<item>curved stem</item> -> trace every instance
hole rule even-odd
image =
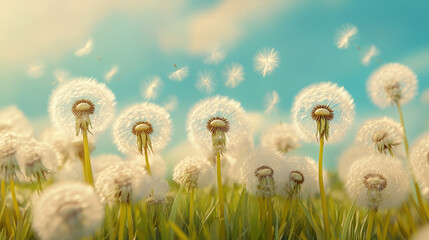
[[[324,142],[324,138],[322,135],[320,138],[319,159],[319,184],[320,192],[322,207],[323,219],[325,231],[326,238],[329,239],[330,232],[329,221],[328,211],[326,197],[324,188],[323,177],[323,154]]]
[[[219,203],[219,238],[221,239],[225,239],[225,226],[224,207],[224,195],[222,182],[221,167],[220,157],[220,153],[217,153],[216,166],[217,164],[217,183],[218,187]]]
[[[366,234],[366,240],[370,240],[372,235],[372,231],[374,219],[374,215],[377,213],[372,210],[370,210],[369,215],[369,221]]]
[[[88,141],[87,130],[84,130],[83,133],[84,154],[85,158],[84,164],[85,166],[85,171],[87,179],[87,183],[93,186],[94,184],[93,180],[92,167],[91,169],[90,155]]]
[[[12,178],[12,177],[9,178],[10,182],[11,194],[12,196],[13,204],[18,221],[21,217],[21,213],[20,212],[18,203],[16,197],[15,187],[14,182]]]
[[[128,231],[129,239],[134,239],[134,238],[133,221],[131,205],[129,202],[128,204],[126,204],[127,217]]]
[[[119,227],[119,231],[118,236],[119,240],[123,240],[124,238],[125,227],[126,217],[126,204],[124,203],[120,203],[120,212]]]
[[[146,170],[148,171],[149,175],[153,175],[151,174],[151,170],[149,162],[147,147],[144,148],[144,153],[146,164]]]

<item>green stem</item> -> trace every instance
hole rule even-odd
[[[6,200],[5,201],[6,197],[6,191],[5,180],[6,179],[2,178],[1,183],[1,190],[2,202],[5,202]]]
[[[387,232],[389,225],[391,213],[391,210],[388,210],[384,226],[382,234],[381,240],[385,240],[387,237]]]
[[[189,193],[190,195],[189,212],[189,229],[190,235],[193,235],[194,233],[194,188],[191,188]]]
[[[271,197],[267,197],[266,199],[267,207],[267,219],[266,228],[267,240],[272,240],[273,238],[272,228],[273,222],[272,223],[273,218],[272,214],[273,210],[272,201]]]
[[[258,197],[259,209],[259,220],[261,223],[265,221],[266,217],[265,200],[264,198],[260,197]]]
[[[225,226],[224,207],[224,195],[222,182],[221,167],[220,157],[220,153],[217,153],[216,166],[217,164],[217,183],[218,187],[219,203],[219,238],[221,239],[225,239]]]
[[[326,198],[323,180],[323,156],[324,142],[324,138],[322,135],[320,138],[319,159],[319,184],[320,192],[322,207],[323,219],[325,231],[326,238],[329,239],[330,232],[329,221],[328,211]]]
[[[87,183],[93,186],[94,184],[93,180],[92,167],[91,169],[90,155],[88,141],[87,130],[84,130],[83,133],[84,154],[85,157],[84,166],[87,179]]]
[[[6,223],[6,225],[10,235],[12,235],[13,231],[11,224],[11,221],[9,221],[8,210],[6,206],[4,209],[3,215]],[[6,185],[5,180],[6,179],[2,178],[1,185],[2,204],[1,206],[6,205]]]
[[[372,231],[374,219],[374,214],[375,216],[376,212],[372,210],[370,210],[369,215],[369,221],[366,234],[366,240],[370,240],[372,235]]]
[[[118,234],[119,240],[123,240],[124,238],[125,227],[126,217],[126,204],[124,203],[120,203],[120,211],[119,228],[119,232]]]
[[[289,209],[291,199],[289,196],[286,200],[283,211],[283,222],[286,226],[287,216]]]
[[[408,203],[405,203],[403,204],[405,213],[406,214],[410,224],[411,232],[414,232],[415,230],[415,225],[414,220],[411,214],[411,212],[407,204]]]
[[[40,194],[43,190],[43,186],[41,180],[39,176],[37,176],[37,183]]]
[[[148,171],[149,175],[153,175],[151,174],[151,170],[149,162],[147,147],[145,147],[144,150],[145,159],[146,163],[146,170]]]
[[[404,120],[401,106],[399,102],[397,100],[396,103],[398,110],[402,127],[403,133],[404,143],[407,159],[409,164],[410,159],[409,158],[410,155],[409,150],[409,146],[406,133],[405,128]],[[426,222],[429,215],[423,201],[419,187],[413,175],[413,183],[415,188],[416,194],[417,199],[419,204],[420,210],[418,209],[416,210],[423,212],[424,214],[424,216],[423,221]]]
[[[82,167],[84,179],[85,182],[88,182],[88,180],[86,172],[85,163],[85,159],[80,156],[79,158],[80,158],[82,165]]]
[[[128,230],[129,239],[134,239],[133,221],[133,219],[131,205],[132,204],[128,203],[126,205],[127,214],[127,218]]]
[[[16,197],[15,187],[14,182],[11,176],[9,179],[10,180],[10,184],[11,192],[13,203],[14,208],[18,221],[21,217],[21,213],[20,212],[18,203]]]

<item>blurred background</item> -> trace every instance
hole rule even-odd
[[[158,74],[162,82],[158,97],[150,101],[164,106],[170,104],[174,130],[171,142],[163,153],[171,169],[176,161],[193,151],[186,139],[186,119],[188,111],[197,101],[211,95],[225,95],[240,101],[247,112],[255,131],[255,144],[259,144],[260,133],[278,121],[290,122],[290,110],[294,96],[303,88],[313,83],[331,81],[345,87],[354,98],[356,106],[356,121],[340,144],[327,145],[325,152],[325,167],[333,170],[342,151],[353,144],[356,131],[366,119],[382,116],[388,116],[398,120],[397,108],[378,109],[369,99],[366,89],[366,81],[370,74],[383,63],[398,62],[407,65],[415,71],[419,80],[419,93],[413,101],[404,106],[405,122],[411,142],[429,128],[429,60],[428,1],[372,0],[355,1],[335,0],[227,0],[219,1],[173,0],[149,0],[57,1],[53,0],[23,1],[0,0],[0,109],[15,104],[32,121],[37,135],[50,124],[47,108],[51,92],[62,79],[72,76],[89,76],[105,83],[116,95],[118,104],[117,113],[130,104],[145,101],[140,93],[145,81]],[[279,53],[280,62],[278,68],[264,78],[254,70],[254,57],[262,47],[275,48]],[[361,50],[352,45],[347,49],[338,49],[335,44],[338,32],[346,22],[354,25],[360,30],[353,42],[360,46]],[[233,63],[240,63],[244,68],[244,81],[237,87],[232,89],[225,86],[225,69]],[[197,89],[198,71],[207,70],[214,72],[214,90],[210,95]],[[97,136],[96,153],[118,153],[109,130]],[[274,112],[264,115],[264,95],[275,90],[281,98]],[[175,70],[173,63],[180,67],[189,66],[189,76],[181,82],[170,81],[167,76]],[[304,144],[295,154],[308,155],[317,159],[318,147],[313,144]],[[222,52],[226,57],[217,64],[205,64],[204,60],[214,51]],[[373,44],[380,51],[367,66],[361,63],[363,58]],[[110,78],[105,75],[110,72]]]

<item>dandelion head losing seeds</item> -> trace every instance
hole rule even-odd
[[[292,125],[284,123],[280,123],[271,127],[264,132],[261,137],[261,144],[264,148],[282,153],[288,153],[300,147],[300,143],[299,138],[296,131]]]
[[[334,142],[338,141],[344,136],[345,132],[352,124],[354,117],[354,105],[353,100],[349,93],[342,87],[338,87],[336,84],[328,82],[321,83],[312,85],[301,90],[295,98],[292,109],[292,121],[295,129],[302,140],[306,142],[316,142],[323,137],[330,142]]]
[[[235,63],[232,64],[226,68],[225,74],[226,78],[225,85],[226,86],[230,88],[234,88],[238,86],[244,79],[244,69],[242,65]]]
[[[417,93],[417,84],[418,82],[416,74],[408,67],[398,63],[387,63],[375,70],[369,78],[367,82],[367,90],[371,99],[378,107],[383,108],[393,105],[397,103],[404,104],[413,99]]]
[[[98,83],[95,79],[89,78],[75,78],[67,82],[58,86],[53,92],[50,99],[49,110],[51,121],[55,127],[62,129],[67,132],[73,132],[77,135],[82,131],[89,131],[92,133],[97,133],[106,129],[111,123],[114,118],[115,103],[115,97],[111,91],[102,83]]]
[[[398,151],[398,146],[403,143],[403,133],[401,124],[390,118],[386,117],[382,118],[367,120],[359,130],[356,137],[356,143],[366,147],[368,150],[377,152],[382,153],[393,154]]]
[[[33,217],[32,226],[40,239],[45,240],[53,240],[60,239],[69,240],[80,239],[94,233],[96,229],[100,227],[103,220],[104,212],[104,208],[93,188],[88,185],[81,183],[59,183],[48,187],[36,201],[33,208]]]
[[[163,149],[170,140],[170,138],[172,131],[172,126],[169,113],[163,108],[155,104],[146,102],[138,104],[132,105],[127,108],[118,116],[113,125],[112,131],[114,142],[120,151],[126,154],[142,154],[143,150],[148,150],[148,152],[157,152]]]
[[[351,167],[347,177],[347,182],[345,186],[347,193],[352,200],[355,200],[357,205],[364,206],[376,211],[382,209],[399,206],[408,196],[409,190],[409,175],[404,170],[400,160],[387,155],[376,154],[358,159]]]
[[[426,133],[419,137],[413,145],[410,156],[410,161],[412,170],[415,177],[418,182],[425,187],[429,187],[429,174],[428,176],[429,168],[429,133]]]
[[[273,48],[265,48],[261,50],[260,50],[254,58],[254,67],[255,71],[256,71],[264,77],[269,74],[273,72],[275,68],[277,68],[279,64],[279,53]]]
[[[177,164],[174,169],[173,174],[173,180],[177,183],[184,186],[187,190],[197,188],[201,189],[209,186],[212,184],[214,177],[214,171],[212,165],[207,161],[198,157],[186,157]]]
[[[201,101],[192,107],[188,115],[187,124],[188,138],[194,146],[206,152],[210,152],[214,154],[223,153],[238,146],[247,136],[248,126],[245,112],[239,102],[222,96],[215,96]]]

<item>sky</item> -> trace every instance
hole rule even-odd
[[[255,128],[255,144],[258,145],[260,133],[277,122],[290,122],[290,111],[294,97],[303,88],[311,84],[326,81],[331,81],[345,87],[354,98],[356,109],[355,122],[341,143],[326,146],[324,163],[326,168],[334,170],[340,153],[353,143],[356,132],[366,119],[388,116],[398,120],[396,108],[378,109],[369,99],[366,89],[366,82],[370,74],[384,63],[397,62],[407,65],[417,74],[419,81],[418,89],[419,93],[413,101],[404,106],[406,129],[411,142],[429,128],[429,34],[427,30],[429,2],[423,0],[415,1],[385,0],[374,1],[316,0],[227,0],[219,1],[173,0],[135,0],[57,1],[53,0],[25,1],[0,0],[0,109],[14,104],[24,112],[36,128],[36,133],[50,125],[47,109],[50,95],[54,88],[55,72],[69,72],[71,76],[93,77],[107,85],[117,95],[117,114],[127,106],[146,100],[139,94],[144,82],[157,74],[163,82],[158,97],[151,101],[164,106],[174,95],[178,101],[177,108],[171,113],[174,129],[172,141],[162,153],[172,169],[174,163],[192,150],[186,135],[186,117],[191,107],[200,100],[213,95],[224,95],[241,102]],[[254,71],[254,56],[264,47],[273,48],[279,52],[280,65],[272,73],[264,77]],[[335,44],[337,33],[345,23],[354,24],[360,30],[354,40],[361,50],[352,46],[347,49],[338,49]],[[244,81],[237,87],[232,89],[225,86],[225,69],[233,63],[240,63],[244,68]],[[215,90],[210,94],[204,93],[195,87],[199,71],[206,70],[214,73]],[[107,153],[118,153],[108,130],[97,136],[96,154]],[[280,100],[276,112],[264,115],[264,95],[275,90],[279,94]],[[181,82],[175,82],[168,79],[168,74],[175,70],[173,64],[179,67],[189,66],[189,76]],[[216,48],[225,52],[225,59],[215,66],[203,62]],[[362,58],[371,45],[375,45],[381,53],[367,66],[361,64]],[[315,144],[305,144],[296,153],[317,158],[318,148]],[[84,46],[92,38],[92,51],[84,56],[76,56],[75,52]],[[116,65],[117,72],[108,83],[103,77]]]

